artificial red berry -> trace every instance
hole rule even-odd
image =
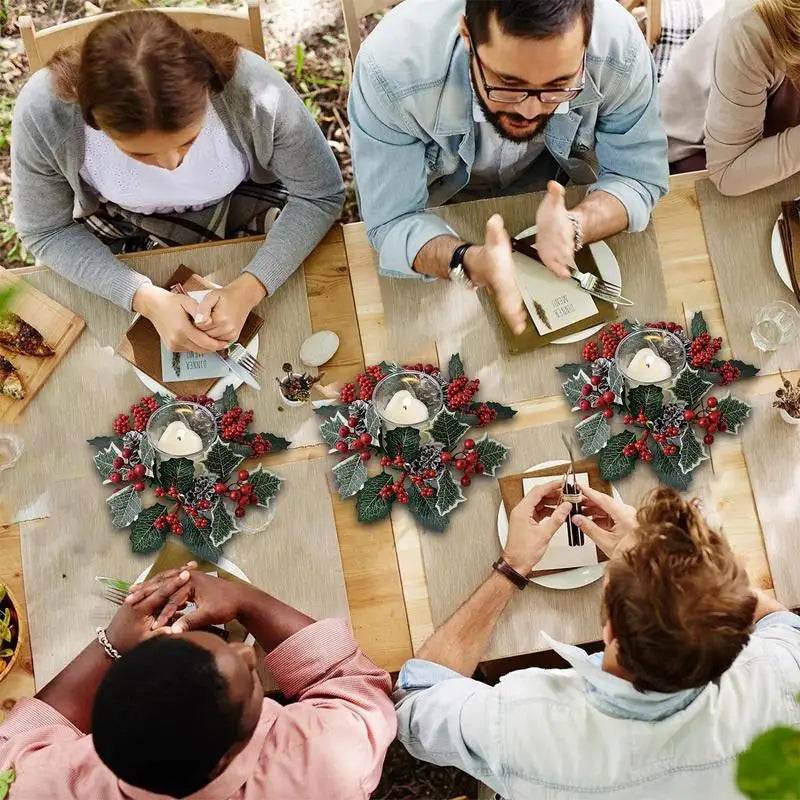
[[[719,420],[720,416],[720,411],[715,409],[716,410],[713,410],[709,411],[708,416],[711,421],[716,422]]]
[[[581,388],[581,394],[585,397],[589,396],[593,391],[593,389],[592,385],[587,383]]]
[[[248,502],[250,505],[254,505],[258,503],[259,501],[258,497],[254,494],[250,494],[248,497]]]
[[[154,491],[155,496],[158,498],[164,497],[165,493],[165,492],[163,488],[159,486],[157,486]]]
[[[441,461],[445,464],[449,463],[454,459],[451,453],[447,451],[442,451],[441,456]]]
[[[614,413],[613,409],[609,408],[605,408],[607,409],[604,409],[603,414],[604,418],[609,419],[613,417]]]
[[[459,471],[463,471],[465,468],[467,464],[466,460],[462,458],[463,459],[457,459],[455,462],[455,468]]]
[[[245,509],[241,507],[237,507],[234,512],[234,513],[237,518],[241,518],[245,516]]]
[[[366,432],[360,435],[360,439],[361,443],[366,446],[370,445],[372,441],[372,435]]]
[[[483,474],[485,470],[485,468],[483,464],[479,462],[474,465],[474,470],[476,474]]]
[[[597,386],[602,382],[602,378],[598,375],[595,375],[590,378],[590,382],[593,386]]]
[[[466,487],[470,485],[471,483],[471,478],[467,475],[463,475],[460,480],[460,483],[462,487]]]
[[[238,473],[238,478],[240,482],[242,482],[247,481],[250,476],[248,471],[246,470],[240,470]]]
[[[703,439],[704,443],[704,444],[709,445],[713,444],[714,440],[714,436],[710,434],[706,434]]]
[[[479,455],[477,452],[473,451],[466,454],[466,460],[468,465],[474,465],[478,461]]]
[[[227,491],[227,485],[221,482],[216,483],[214,488],[217,495],[224,495]]]
[[[110,482],[115,484],[122,481],[122,476],[117,472],[111,472],[109,475]]]
[[[716,397],[710,396],[712,397],[707,398],[706,402],[706,406],[710,409],[713,409],[717,407],[718,403],[718,401]]]
[[[252,491],[252,484],[248,483],[245,483],[240,486],[240,491],[243,495],[250,494]]]
[[[710,422],[709,418],[705,417],[698,417],[697,420],[697,424],[702,428],[706,428],[709,426]]]
[[[350,428],[346,426],[342,426],[339,430],[339,435],[341,438],[345,438],[349,436],[351,432]]]
[[[696,416],[694,411],[690,410],[686,410],[683,415],[685,420],[687,421],[691,421],[696,418],[694,417]]]
[[[720,420],[717,425],[718,430],[721,432],[727,432],[728,428],[727,424],[724,420]]]
[[[351,430],[352,429],[355,428],[358,423],[358,419],[354,417],[350,417],[347,421],[347,424]]]
[[[146,468],[142,463],[136,465],[133,470],[134,474],[138,477],[142,477],[146,475]]]
[[[475,448],[475,444],[474,440],[470,439],[466,439],[463,444],[465,450],[472,450]]]
[[[130,458],[132,454],[132,450],[131,449],[126,447],[122,451],[122,457],[126,460]]]
[[[339,453],[343,453],[347,452],[349,448],[347,442],[340,440],[335,443],[335,448]]]
[[[585,399],[581,399],[578,403],[579,409],[583,411],[588,411],[591,407],[591,403]]]
[[[362,443],[360,439],[357,439],[353,441],[351,445],[351,449],[356,450],[360,450],[364,448],[364,444]]]
[[[383,467],[390,466],[392,462],[390,457],[386,456],[382,456],[380,460],[380,465]],[[444,457],[442,460],[444,461]]]
[[[237,501],[240,499],[241,495],[240,491],[236,490],[232,490],[229,494],[230,499],[233,501]]]
[[[604,393],[602,397],[604,401],[608,404],[610,404],[614,402],[616,396],[614,392],[609,390]]]
[[[123,458],[121,457],[116,457],[113,461],[112,463],[115,470],[119,469],[123,466],[125,462]]]
[[[139,492],[143,492],[145,488],[145,484],[142,482],[136,482],[134,486],[135,491]]]
[[[366,450],[360,453],[360,459],[364,462],[369,461],[371,457],[371,454],[369,450]]]

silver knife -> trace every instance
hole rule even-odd
[[[261,387],[257,380],[243,367],[236,362],[230,355],[217,352],[217,357],[227,366],[231,373],[256,390],[260,391]]]
[[[615,305],[626,306],[631,306],[635,305],[634,302],[622,296],[614,295],[595,290],[594,291],[590,291],[582,287],[576,279],[576,283],[580,289],[597,298]]]

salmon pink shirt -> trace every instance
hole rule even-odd
[[[379,780],[385,753],[396,732],[396,717],[390,695],[390,677],[361,652],[345,620],[326,620],[309,625],[285,641],[266,657],[266,664],[284,695],[298,700],[284,707],[269,699],[264,700],[260,720],[248,745],[219,776],[204,788],[188,797],[192,800],[352,800],[368,798]],[[13,766],[17,774],[8,800],[166,800],[166,796],[139,789],[117,779],[96,756],[91,736],[82,733],[52,707],[36,699],[21,699],[0,727],[0,770]],[[186,731],[186,740],[174,743],[175,770],[180,770],[182,757],[191,758],[191,731]]]

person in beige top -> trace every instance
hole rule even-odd
[[[711,180],[724,195],[741,195],[777,183],[800,170],[800,90],[800,49],[790,43],[800,41],[800,3],[796,0],[728,0],[724,8],[701,26],[669,66],[660,86],[661,112],[668,138],[671,172],[680,172],[707,166]]]

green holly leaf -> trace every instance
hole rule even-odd
[[[434,441],[443,444],[445,449],[452,452],[459,441],[471,427],[461,419],[459,415],[444,407],[437,415],[432,422],[429,433]]]
[[[238,400],[236,391],[230,384],[225,388],[222,400],[223,409],[226,413],[238,405]]]
[[[694,339],[708,331],[708,327],[702,312],[696,312],[692,319],[690,327],[690,334],[692,339]]]
[[[229,514],[224,502],[219,502],[216,506],[213,513],[209,530],[209,538],[212,545],[216,547],[220,547],[238,532],[234,519]]]
[[[382,472],[368,479],[357,496],[356,505],[358,522],[371,523],[387,517],[391,510],[394,496],[389,499],[385,499],[380,496],[380,491],[393,481],[392,475],[386,472]]]
[[[698,371],[687,365],[678,376],[672,389],[673,393],[677,399],[684,402],[687,408],[692,409],[696,408],[700,402],[702,398],[708,391],[714,382],[705,379],[700,375]]]
[[[648,446],[653,457],[651,462],[650,462],[660,481],[665,485],[680,491],[685,491],[691,483],[691,475],[683,472],[679,464],[679,457],[677,454],[673,456],[666,456],[659,445],[654,442],[650,442]]]
[[[599,452],[599,467],[602,479],[612,483],[618,481],[628,476],[634,471],[637,461],[637,456],[627,456],[622,453],[624,448],[635,441],[637,437],[635,433],[626,430],[608,439],[606,446]]]
[[[384,447],[387,453],[391,458],[395,458],[400,453],[407,464],[415,460],[419,454],[420,444],[420,434],[419,430],[409,427],[404,428],[396,428],[386,432],[384,439]]]
[[[708,459],[709,457],[704,445],[697,437],[690,426],[683,434],[680,445],[679,459],[678,463],[681,470],[684,474],[688,474],[698,467],[700,463]]]
[[[336,464],[332,470],[341,497],[345,499],[354,495],[364,487],[367,477],[367,472],[365,463],[361,460],[359,452],[343,461]]]
[[[106,501],[111,513],[113,525],[118,528],[125,528],[131,525],[136,519],[142,510],[141,503],[141,497],[132,484],[111,495]]]
[[[291,445],[291,441],[267,432],[260,432],[259,436],[270,444],[270,452],[276,452],[288,449]],[[249,439],[255,438],[255,435],[247,437]]]
[[[465,502],[466,498],[459,483],[455,481],[449,469],[445,469],[437,479],[434,485],[436,492],[436,511],[442,516],[446,516],[456,508],[461,503]]]
[[[414,484],[410,484],[407,490],[409,501],[408,505],[411,512],[414,517],[424,529],[439,533],[444,532],[449,522],[448,518],[437,511],[437,500],[436,496],[429,498],[423,497],[418,487]]]
[[[250,473],[249,483],[251,483],[252,489],[259,501],[259,505],[267,507],[280,490],[282,483],[282,479],[275,474],[260,467]]]
[[[465,375],[465,369],[459,353],[455,353],[451,357],[448,364],[448,374],[450,382]]]
[[[108,482],[110,474],[115,471],[113,464],[114,459],[121,455],[121,451],[112,443],[95,455],[94,460],[95,465],[104,482]]]
[[[369,404],[367,407],[363,421],[366,427],[366,431],[373,437],[374,443],[378,441],[381,431],[381,421],[373,405]]]
[[[229,445],[223,442],[218,438],[206,454],[203,460],[204,465],[209,472],[217,476],[221,481],[226,482],[231,474],[243,461],[243,457],[232,449]]]
[[[140,441],[139,450],[140,462],[146,467],[148,474],[152,475],[155,461],[155,450],[147,435],[144,435]]]
[[[562,388],[567,399],[570,405],[573,409],[577,408],[579,402],[582,397],[581,391],[585,384],[590,383],[590,379],[586,372],[582,370],[575,374],[562,383]]]
[[[336,404],[330,403],[332,404],[320,405],[315,405],[313,408],[314,413],[322,416],[329,417],[337,413],[348,414],[348,405]]]
[[[183,458],[172,459],[158,463],[156,478],[161,487],[167,490],[174,484],[180,493],[185,493],[191,486],[194,480],[194,472],[195,468],[194,464],[191,460]]]
[[[719,401],[718,408],[720,412],[720,417],[727,425],[727,433],[735,435],[740,427],[749,416],[751,408],[748,404],[730,395]]]
[[[759,368],[754,365],[741,361],[742,360],[731,359],[729,362],[732,366],[740,370],[740,378],[744,379],[745,378],[753,377],[759,373]],[[722,360],[716,360],[712,362],[712,366],[718,369],[726,362]],[[721,379],[719,375],[717,377]]]
[[[555,369],[559,372],[572,376],[581,371],[588,373],[591,368],[591,362],[581,362],[577,363],[565,363]]]
[[[800,795],[800,732],[791,727],[779,726],[767,731],[755,738],[748,748],[738,757],[736,780],[738,789],[751,800],[792,800]]]
[[[590,456],[594,455],[604,448],[610,439],[611,433],[611,425],[609,420],[604,417],[602,411],[599,411],[577,425],[575,430],[581,443],[581,450],[585,456]]]
[[[485,403],[485,405],[494,410],[497,415],[497,420],[505,420],[513,418],[517,412],[510,407],[497,402],[490,402]],[[484,403],[474,402],[470,405],[470,411],[476,411]],[[477,417],[474,415],[464,415],[475,422],[470,425],[477,423]]]
[[[210,536],[208,532],[209,528],[201,529],[197,528],[192,519],[185,514],[181,514],[180,520],[183,530],[181,540],[188,549],[201,560],[216,563],[220,558],[222,554],[222,549],[211,542]]]
[[[663,407],[664,395],[662,388],[654,385],[645,385],[633,388],[628,392],[627,399],[628,408],[631,414],[636,418],[642,412],[648,420],[654,420],[661,416]]]
[[[510,449],[487,434],[475,442],[475,450],[479,455],[479,461],[484,467],[484,474],[494,477],[498,468],[505,460]]]
[[[122,450],[122,438],[120,437],[98,436],[86,441],[89,445],[98,449],[103,449],[113,444]]]
[[[388,376],[402,371],[402,369],[397,363],[393,362],[381,361],[378,366],[379,366],[384,375]]]
[[[607,382],[608,380],[610,390],[614,392],[615,396],[615,402],[621,403],[624,390],[624,379],[615,362],[612,361],[607,374]]]
[[[336,442],[340,440],[339,431],[343,426],[347,426],[347,418],[338,410],[336,414],[328,419],[320,425],[320,433],[324,441],[332,448],[335,446]]]
[[[154,522],[168,510],[164,505],[157,503],[149,508],[143,509],[131,527],[129,539],[134,553],[147,553],[154,552],[160,549],[166,538],[166,529],[161,530],[155,527]]]

